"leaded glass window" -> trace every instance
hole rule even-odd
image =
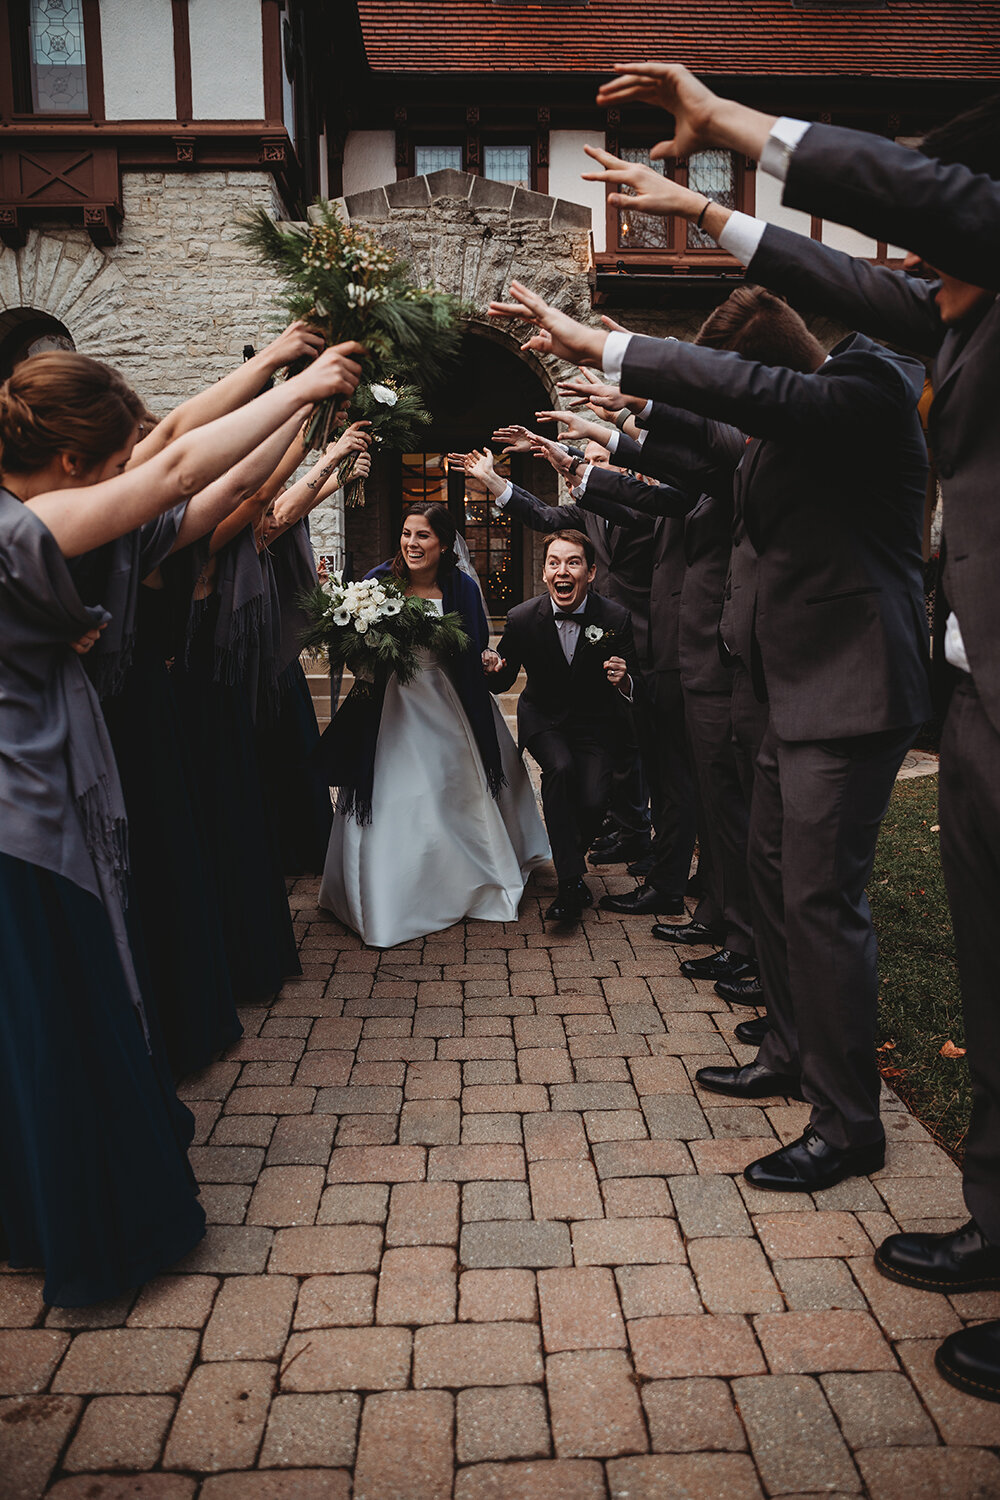
[[[415,175],[420,176],[444,169],[463,170],[462,148],[458,146],[416,146],[414,152],[415,166],[414,164]]]
[[[486,146],[484,150],[484,175],[487,179],[529,188],[531,184],[531,148],[526,145],[511,145],[509,146]]]
[[[37,113],[85,113],[88,109],[82,0],[30,0],[29,21],[29,47],[33,110]]]
[[[731,210],[736,208],[736,168],[734,156],[731,152],[719,149],[711,149],[692,154],[688,161],[688,187],[709,198],[713,202]],[[689,249],[716,249],[716,241],[710,236],[698,230],[693,222],[687,226],[687,245]]]
[[[618,209],[619,245],[621,249],[643,249],[666,250],[670,249],[670,226],[668,220],[652,215],[635,212],[625,206]],[[639,147],[621,147],[620,157],[629,162],[637,162],[651,167],[662,175],[664,170],[662,161],[650,162],[648,149]],[[619,190],[626,195],[634,195],[633,189],[624,184]]]
[[[435,502],[448,507],[447,462],[445,455],[440,453],[419,453],[402,455],[402,508],[404,517],[413,503]]]

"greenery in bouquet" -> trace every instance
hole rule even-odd
[[[459,299],[448,293],[418,287],[411,279],[409,264],[371,234],[346,224],[332,203],[321,198],[314,207],[315,222],[300,225],[276,222],[263,208],[252,209],[242,221],[242,240],[277,271],[283,283],[282,305],[292,318],[303,319],[323,332],[329,343],[358,340],[368,351],[363,363],[364,381],[392,388],[391,380],[398,380],[402,388],[423,387],[439,380],[458,351],[461,335],[462,306]],[[318,404],[305,434],[311,447],[322,448],[329,441],[335,418],[336,399]]]
[[[414,448],[420,430],[432,421],[431,413],[426,409],[421,391],[416,385],[400,385],[388,377],[384,383],[372,383],[359,386],[351,402],[350,421],[369,421],[374,447],[398,451],[409,451]],[[355,475],[356,456],[345,463],[340,475],[347,507],[365,504],[365,478]]]
[[[388,575],[345,584],[340,573],[334,573],[327,582],[304,594],[300,600],[311,622],[301,636],[304,650],[326,649],[332,670],[348,666],[360,683],[394,672],[402,685],[412,680],[419,668],[418,650],[424,648],[443,656],[456,655],[467,647],[469,639],[456,612],[440,616],[428,601],[406,594],[401,582]]]

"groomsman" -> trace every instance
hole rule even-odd
[[[528,750],[542,769],[542,805],[558,880],[558,895],[545,914],[546,920],[575,923],[594,899],[584,880],[586,852],[600,826],[610,798],[613,769],[623,739],[631,732],[630,709],[637,672],[631,618],[623,607],[590,590],[595,576],[595,552],[590,538],[574,528],[550,533],[545,539],[543,573],[546,593],[511,610],[497,651],[484,651],[483,664],[493,693],[509,690],[523,666],[528,678],[517,705],[519,747]]]

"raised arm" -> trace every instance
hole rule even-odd
[[[176,551],[214,530],[258,491],[260,486],[269,476],[300,428],[308,408],[302,408],[228,472],[192,498],[188,504],[172,550]]]
[[[690,494],[671,485],[651,483],[616,470],[594,467],[587,476],[586,484],[579,496],[579,502],[585,509],[621,524],[617,517],[622,514],[629,518],[629,525],[648,524],[648,516],[685,516],[697,503],[699,494]]]

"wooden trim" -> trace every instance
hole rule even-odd
[[[822,218],[815,215],[811,216],[810,238],[816,241],[822,242],[822,228],[823,222]]]
[[[99,0],[83,0],[84,41],[86,56],[85,62],[88,94],[88,112],[90,119],[96,122],[103,122],[105,118],[105,109],[101,31]]]
[[[283,65],[281,27],[281,11],[277,0],[262,0],[262,41],[264,103],[265,119],[270,123],[283,122],[283,91],[282,87]]]
[[[9,0],[0,0],[0,36],[4,43],[0,48],[0,117],[9,118],[14,114],[14,56],[12,27],[13,21]]]
[[[189,15],[188,0],[172,0],[175,91],[175,112],[177,121],[190,122],[193,117],[193,97]]]

